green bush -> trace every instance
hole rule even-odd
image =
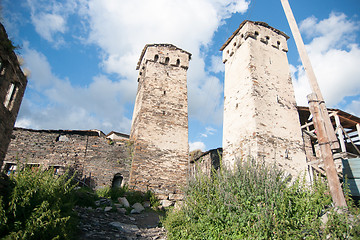
[[[118,188],[114,188],[106,187],[96,190],[96,195],[99,197],[110,198],[114,201],[115,201],[120,197],[126,197],[130,205],[131,205],[137,202],[141,203],[145,201],[150,201],[151,205],[156,207],[160,204],[158,200],[153,192],[149,190],[148,191],[144,193],[139,191],[129,190],[127,186],[125,184],[125,186]]]
[[[127,186],[112,188],[108,186],[105,187],[101,188],[100,188],[96,190],[96,195],[99,197],[110,198],[114,201],[116,201],[118,197],[123,197],[128,190]]]
[[[327,231],[323,232],[320,216],[331,204],[331,197],[325,183],[319,178],[310,188],[303,179],[299,178],[290,184],[289,181],[281,171],[274,167],[270,167],[252,160],[240,162],[233,172],[223,170],[214,173],[212,178],[202,175],[190,182],[186,192],[185,205],[179,210],[170,211],[162,223],[168,231],[168,239],[305,239],[323,239]]]
[[[95,202],[98,198],[98,197],[94,191],[90,188],[88,187],[76,187],[73,192],[74,197],[75,201],[75,205],[85,207],[95,207]]]
[[[3,202],[0,197],[0,214],[1,218],[0,229],[0,238],[7,239],[70,239],[71,234],[75,229],[76,224],[74,224],[75,219],[73,213],[74,201],[72,192],[75,185],[72,182],[72,178],[67,174],[60,176],[54,176],[53,170],[43,171],[39,169],[35,171],[29,168],[25,168],[11,175],[9,180],[12,184],[12,188],[9,191],[9,198]]]

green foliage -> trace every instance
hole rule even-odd
[[[9,39],[5,38],[0,41],[0,46],[8,53],[10,53],[15,50],[19,48],[18,46],[14,46],[13,42]]]
[[[114,201],[116,201],[118,197],[123,197],[128,190],[128,187],[126,186],[116,188],[112,188],[108,186],[102,188],[100,188],[96,190],[96,195],[99,197],[110,198]]]
[[[35,171],[29,168],[25,168],[10,176],[10,180],[14,183],[7,201],[0,201],[0,214],[2,220],[0,224],[0,238],[7,239],[70,239],[70,233],[75,230],[73,213],[74,201],[72,192],[75,186],[72,182],[72,178],[67,174],[60,176],[53,175],[53,170],[42,171],[39,169]]]
[[[168,232],[169,239],[305,239],[324,239],[324,234],[335,229],[323,230],[320,216],[331,203],[331,197],[325,183],[319,179],[311,186],[307,185],[304,179],[299,178],[290,184],[285,175],[275,167],[270,167],[252,160],[242,161],[232,173],[226,170],[214,171],[212,178],[199,174],[196,179],[190,182],[186,192],[185,203],[181,209],[169,212],[163,223]],[[345,231],[336,227],[335,219],[330,219],[329,224],[338,229],[341,234]]]
[[[154,193],[150,191],[150,190],[145,193],[137,191],[129,190],[127,186],[125,184],[125,186],[117,188],[104,187],[97,190],[96,191],[96,195],[99,197],[110,198],[114,201],[115,201],[120,197],[126,197],[130,205],[131,205],[138,202],[141,203],[146,201],[150,201],[151,205],[154,206],[159,206],[159,202]]]
[[[78,187],[74,189],[73,194],[75,202],[75,205],[85,207],[95,207],[95,202],[98,198],[98,197],[92,189],[88,187]]]

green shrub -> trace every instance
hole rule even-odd
[[[78,187],[74,189],[73,193],[75,201],[75,205],[85,207],[95,207],[95,202],[98,198],[98,197],[94,191],[91,188],[87,187]]]
[[[127,186],[112,188],[108,186],[105,187],[101,188],[100,188],[96,190],[96,195],[99,197],[110,198],[114,201],[116,201],[118,197],[123,197],[128,190],[128,188]]]
[[[39,170],[35,171],[31,169],[25,168],[10,176],[10,181],[14,182],[7,201],[1,201],[0,212],[1,217],[0,230],[0,238],[9,239],[70,239],[71,232],[74,232],[74,215],[72,210],[74,206],[74,201],[72,193],[74,186],[71,177],[67,174],[60,176],[54,176],[53,170],[43,171]]]
[[[319,178],[312,186],[308,186],[303,178],[298,178],[291,184],[282,172],[275,167],[270,167],[252,160],[240,162],[233,172],[225,170],[214,172],[212,178],[199,174],[196,179],[190,182],[186,192],[185,205],[179,210],[170,211],[162,222],[168,232],[169,239],[305,239],[322,239],[329,230],[323,229],[320,217],[331,204],[331,197],[325,183]],[[348,229],[344,230],[336,226],[335,219],[331,219],[327,222],[342,233],[334,235],[334,239],[340,238],[346,230],[349,236],[353,233]]]
[[[114,201],[115,201],[120,197],[126,197],[130,205],[131,205],[138,202],[142,203],[145,201],[150,201],[152,207],[161,205],[153,192],[149,190],[148,191],[144,193],[139,191],[129,190],[127,186],[125,184],[125,186],[118,188],[113,188],[107,187],[101,188],[96,190],[96,195],[99,197],[110,198]]]

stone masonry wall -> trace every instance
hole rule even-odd
[[[5,29],[0,22],[0,166],[1,168],[10,141],[12,132],[20,106],[27,83],[27,80],[20,67],[17,57],[13,51],[13,46],[6,33]]]
[[[195,157],[194,159],[190,159],[189,176],[191,178],[195,178],[199,173],[210,177],[212,173],[213,170],[217,170],[220,169],[220,159],[222,158],[222,154],[223,152],[222,148],[217,148],[219,149],[213,149],[205,152],[199,156]]]
[[[170,194],[174,194],[180,193],[181,189],[186,183],[188,168],[188,125],[187,102],[187,81],[186,74],[190,58],[190,54],[170,44],[156,44],[152,45],[146,45],[141,55],[137,69],[139,69],[138,90],[134,110],[130,139],[134,141],[134,156],[132,164],[130,179],[130,187],[138,190],[145,191],[149,189],[153,190],[161,199],[166,199]]]
[[[5,160],[4,168],[8,164],[17,162],[29,164],[39,164],[45,169],[52,167],[70,168],[77,171],[83,180],[89,184],[94,188],[97,188],[111,185],[115,175],[122,175],[124,183],[128,182],[129,176],[129,171],[131,163],[132,145],[130,141],[113,142],[105,138],[103,134],[99,131],[89,131],[36,130],[15,128],[12,135],[12,139]]]
[[[222,48],[223,52],[223,60],[225,64],[224,114],[223,133],[224,163],[231,166],[238,159],[250,157],[269,162],[275,162],[288,173],[296,176],[306,169],[306,158],[304,152],[299,121],[286,53],[287,47],[286,41],[288,37],[283,33],[261,22],[244,21],[233,35]]]

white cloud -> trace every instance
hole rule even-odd
[[[205,132],[204,133],[200,133],[200,136],[204,138],[208,138],[206,137],[213,135],[217,132],[217,130],[209,126],[210,127],[206,127],[205,130]]]
[[[82,129],[97,128],[104,130],[128,131],[130,127],[130,120],[123,116],[127,102],[133,103],[135,97],[137,72],[135,68],[142,49],[146,43],[170,43],[192,53],[192,58],[188,72],[188,87],[189,117],[198,119],[203,122],[220,124],[222,120],[223,102],[223,85],[213,74],[223,71],[223,65],[220,58],[209,56],[208,48],[212,43],[213,35],[220,25],[234,13],[243,13],[248,9],[249,0],[149,0],[122,1],[118,0],[69,0],[59,1],[27,0],[26,5],[30,10],[30,21],[34,26],[37,33],[55,47],[64,46],[66,40],[79,40],[84,44],[93,45],[98,52],[101,61],[100,65],[104,73],[92,78],[88,86],[78,86],[73,83],[74,79],[61,78],[54,74],[45,55],[25,44],[24,53],[26,65],[31,71],[27,94],[20,112],[17,124],[37,128],[78,128]],[[205,68],[205,58],[212,58],[212,65],[210,69]],[[75,23],[69,21],[71,15],[79,21]]]
[[[51,67],[46,58],[42,53],[37,52],[37,51],[30,48],[29,47],[29,43],[24,41],[23,46],[23,57],[26,62],[26,67],[31,70],[31,81],[29,81],[28,86],[29,87],[35,88],[36,90],[40,90],[44,87],[48,87],[55,78],[56,80],[56,76],[53,75],[51,71]]]
[[[355,100],[351,101],[351,103],[347,105],[346,109],[345,110],[350,113],[357,116],[360,116],[360,98],[359,100]]]
[[[103,69],[108,73],[115,73],[129,81],[136,79],[137,74],[135,67],[142,49],[147,43],[171,43],[183,49],[192,53],[192,60],[188,71],[189,115],[203,121],[222,122],[222,86],[219,80],[205,70],[204,54],[199,51],[201,47],[207,47],[211,42],[214,33],[220,25],[224,23],[224,19],[230,17],[232,13],[239,12],[244,13],[248,7],[248,1],[244,0],[237,1],[233,0],[222,1],[218,0],[154,0],[150,1],[146,0],[123,1],[111,0],[105,1],[91,0],[80,7],[91,28],[88,41],[99,46],[103,51]],[[209,71],[220,72],[222,68],[218,63],[218,59],[214,58],[213,68]]]
[[[34,16],[32,16],[32,20],[35,26],[36,31],[40,34],[40,36],[50,42],[53,42],[53,35],[58,32],[63,33],[65,32],[66,28],[65,24],[65,19],[61,16],[57,14],[41,13],[41,14]]]
[[[27,0],[27,4],[30,9],[31,19],[36,31],[41,37],[50,42],[54,44],[55,47],[64,44],[63,34],[68,30],[67,23],[67,19],[69,15],[75,13],[78,7],[77,0],[55,1],[50,2],[41,0]]]
[[[209,67],[209,71],[212,72],[217,73],[224,72],[225,70],[225,66],[223,62],[222,61],[222,56],[211,56],[211,66]]]
[[[349,96],[360,96],[360,86],[358,77],[360,74],[360,51],[359,44],[355,42],[356,35],[359,29],[359,22],[349,19],[346,15],[339,13],[331,13],[329,18],[319,21],[313,17],[304,20],[300,25],[302,30],[312,41],[306,46],[319,84],[324,97],[329,107],[333,107],[343,101],[344,97]],[[302,66],[291,67],[295,77],[294,84],[297,101],[299,105],[307,105],[306,95],[311,92],[308,83],[305,73]]]
[[[17,126],[37,128],[76,129],[100,129],[104,131],[116,130],[125,132],[129,132],[130,128],[131,120],[124,116],[124,106],[127,101],[128,96],[122,94],[127,91],[126,82],[116,81],[112,81],[105,76],[101,75],[94,77],[88,87],[74,87],[68,79],[61,79],[53,74],[46,57],[41,53],[29,47],[28,44],[25,44],[24,52],[25,66],[31,70],[31,76],[28,87],[32,93],[26,98],[23,101],[16,125]]]
[[[199,149],[204,152],[206,148],[205,144],[202,142],[189,142],[189,150],[190,152],[194,150],[198,150]]]

